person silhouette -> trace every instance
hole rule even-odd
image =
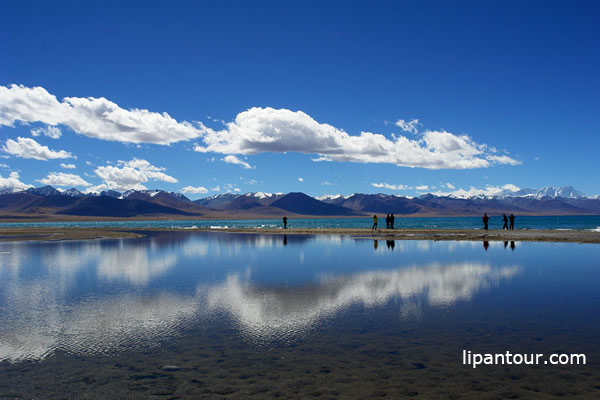
[[[489,246],[489,242],[487,241],[483,241],[483,246],[485,250],[486,251],[487,251]]]
[[[514,252],[516,245],[515,247],[515,243],[516,242],[512,241],[511,240],[510,245],[511,250],[513,250]]]
[[[489,218],[487,215],[487,213],[484,213],[484,217],[483,215],[482,219],[484,226],[484,230],[488,230],[488,226]]]
[[[373,218],[373,225],[371,230],[377,230],[378,219],[377,215],[374,215]]]
[[[510,224],[510,228],[508,229],[513,230],[514,230],[514,228],[515,216],[511,213],[510,217],[509,215]]]
[[[374,245],[373,243],[374,249],[375,250],[379,249],[378,248],[378,240],[374,240]]]
[[[393,212],[390,216],[390,228],[393,229],[394,229],[394,224],[395,218]]]
[[[386,229],[389,229],[390,227],[390,214],[387,214],[386,217]]]
[[[508,241],[504,241],[504,248],[507,248],[508,244]]]
[[[283,225],[284,229],[287,229],[287,223],[288,219],[285,215],[282,220],[283,220]]]
[[[504,224],[502,229],[504,230],[504,229],[508,230],[509,229],[508,226],[508,218],[505,213],[504,215],[503,213],[503,220]]]
[[[286,246],[287,246],[288,242],[287,239],[287,235],[284,234],[283,241],[283,245]]]

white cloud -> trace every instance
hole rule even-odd
[[[92,162],[88,161],[85,162],[87,166],[91,166],[94,164]]]
[[[84,180],[79,175],[60,172],[50,172],[47,177],[39,180],[38,181],[46,185],[57,186],[66,186],[70,187],[77,186],[85,186],[83,187],[91,186],[91,184]]]
[[[202,186],[196,187],[190,186],[186,186],[181,190],[183,194],[184,193],[201,194],[208,193],[208,189]]]
[[[41,135],[42,134],[53,139],[57,139],[61,137],[62,133],[61,131],[58,127],[49,125],[48,126],[39,128],[35,128],[31,130],[31,134],[36,137]]]
[[[123,161],[119,161],[115,167],[110,165],[97,167],[94,172],[98,175],[111,190],[143,190],[147,188],[142,184],[150,180],[159,181],[170,183],[178,183],[177,179],[164,173],[165,168],[153,166],[147,160],[134,158],[127,162]]]
[[[0,163],[0,168],[8,168],[10,167],[6,164]]]
[[[235,188],[232,190],[238,193],[242,191],[238,188]]]
[[[18,157],[30,159],[45,160],[53,159],[74,158],[72,154],[63,150],[57,151],[51,150],[46,146],[41,145],[33,139],[29,138],[18,137],[16,141],[12,139],[8,139],[2,149],[5,152]]]
[[[61,163],[60,166],[65,169],[74,169],[77,167],[73,164],[69,164]]]
[[[417,134],[418,132],[419,121],[418,119],[414,119],[408,122],[404,120],[399,120],[394,124],[399,127],[403,130],[403,131],[412,133],[413,134]]]
[[[326,186],[333,186],[334,184],[328,181],[323,181],[321,184],[321,185]]]
[[[442,191],[432,192],[433,195],[440,196],[448,196],[458,198],[468,198],[478,196],[484,196],[488,197],[498,195],[504,192],[515,192],[520,190],[520,188],[513,184],[506,184],[500,187],[498,186],[486,185],[484,189],[479,189],[472,186],[467,190],[462,188],[447,192]]]
[[[0,173],[0,190],[10,189],[19,190],[25,190],[29,188],[33,187],[33,185],[29,185],[24,183],[19,180],[19,176],[18,172],[14,171],[10,173],[8,178],[4,178]]]
[[[399,136],[390,141],[384,135],[368,132],[362,132],[358,135],[350,135],[344,131],[330,125],[319,123],[303,112],[284,109],[262,108],[252,108],[237,115],[235,121],[226,124],[226,129],[218,131],[202,125],[204,133],[201,139],[204,144],[196,144],[194,150],[200,152],[213,152],[225,154],[256,154],[266,152],[296,152],[320,155],[313,161],[332,161],[370,163],[389,163],[401,166],[435,169],[464,169],[486,167],[496,163],[515,164],[519,162],[507,156],[492,156],[486,144],[478,144],[466,135],[457,135],[444,131],[426,131],[415,139]]]
[[[82,191],[82,192],[86,194],[89,193],[99,193],[106,190],[110,190],[110,189],[105,183],[90,187]]]
[[[258,181],[254,179],[251,179],[247,181],[246,184],[253,185],[258,183]]]
[[[232,164],[240,165],[247,169],[251,169],[255,168],[248,163],[244,161],[233,155],[228,155],[221,160],[225,162]]]
[[[450,183],[446,183],[446,186],[447,188],[452,190],[455,189],[455,186]]]
[[[300,182],[304,182],[304,179],[302,177],[298,177],[297,181],[298,180]]]
[[[219,192],[221,189],[220,185],[217,185],[217,186],[210,189],[211,191],[215,192]]]
[[[429,188],[429,186],[427,185],[423,185],[419,186],[416,186],[415,189],[421,191],[428,190]]]
[[[14,84],[9,87],[0,86],[0,125],[13,126],[15,121],[30,122],[41,122],[51,126],[55,126],[61,124],[67,126],[77,133],[90,137],[105,140],[132,143],[143,143],[166,144],[193,139],[199,136],[201,131],[188,122],[178,122],[166,113],[157,113],[142,109],[134,109],[126,110],[121,108],[116,104],[104,98],[94,98],[66,97],[61,101],[41,87],[30,88]]]
[[[500,164],[517,165],[521,164],[522,163],[506,155],[501,156],[491,155],[490,155],[486,157],[489,160]]]
[[[383,188],[393,190],[405,190],[410,189],[410,187],[405,185],[401,185],[401,184],[396,185],[385,183],[372,183],[371,185],[374,187],[379,188]]]

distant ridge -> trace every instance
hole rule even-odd
[[[521,189],[517,191],[504,190],[493,195],[443,195],[425,194],[414,198],[385,194],[366,194],[356,193],[350,196],[332,195],[315,198],[299,192],[285,194],[260,192],[243,194],[225,193],[192,201],[181,193],[163,191],[159,189],[121,192],[115,191],[104,191],[100,193],[83,193],[74,188],[66,190],[58,190],[49,185],[42,187],[16,191],[10,188],[0,191],[0,218],[12,219],[51,216],[106,217],[128,218],[141,216],[146,217],[190,217],[219,218],[253,216],[280,218],[284,214],[298,216],[367,216],[392,213],[398,216],[468,216],[481,215],[485,212],[491,214],[513,213],[523,215],[600,215],[600,200],[597,196],[587,197],[572,187],[548,187],[537,190],[531,189]]]
[[[106,196],[100,196],[96,197],[88,197],[81,199],[71,207],[60,211],[57,214],[83,216],[116,217],[129,217],[153,215],[202,215],[192,213],[169,207],[140,200],[122,199]]]
[[[298,214],[308,215],[329,216],[337,216],[356,215],[357,213],[348,208],[323,202],[315,199],[303,193],[296,192],[290,193],[271,203],[271,207],[275,207]]]

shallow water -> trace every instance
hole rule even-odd
[[[408,397],[429,398],[598,398],[600,391],[598,338],[600,331],[600,246],[559,243],[446,242],[421,241],[377,241],[340,236],[297,236],[188,232],[161,232],[137,239],[60,242],[0,243],[0,398],[294,398],[311,397],[336,398]],[[480,365],[475,369],[463,363],[463,350],[479,353],[585,353],[586,365]]]
[[[191,229],[204,228],[221,229],[225,228],[260,229],[282,228],[281,219],[258,219],[254,220],[132,220],[110,221],[33,222],[6,222],[0,223],[0,228],[11,227],[76,227],[99,228],[111,227],[130,228],[178,228]],[[515,229],[583,230],[600,231],[600,215],[590,215],[576,216],[517,216]],[[396,217],[395,222],[395,229],[482,229],[482,217]],[[334,228],[354,229],[365,228],[370,228],[372,224],[372,218],[312,218],[308,219],[289,219],[288,227],[299,229]],[[490,229],[501,229],[503,225],[502,216],[491,215],[489,223]],[[380,219],[380,228],[384,220]]]

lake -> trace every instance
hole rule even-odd
[[[0,228],[56,227],[109,228],[133,228],[137,229],[152,228],[173,228],[186,229],[209,228],[215,229],[232,228],[251,229],[282,228],[282,219],[276,219],[206,220],[197,219],[193,220],[129,220],[75,221],[31,222],[0,222]],[[581,230],[600,231],[600,215],[532,216],[516,216],[515,229]],[[481,217],[407,217],[395,216],[395,229],[479,229],[483,227]],[[310,218],[300,219],[290,218],[288,222],[289,228],[307,229],[334,228],[352,229],[363,228],[371,228],[373,220],[369,218]],[[503,225],[502,216],[490,215],[489,229],[501,229]],[[379,227],[384,228],[385,214],[379,214]]]
[[[378,241],[342,236],[264,235],[192,232],[153,232],[140,239],[45,242],[0,242],[0,398],[142,398],[146,399],[205,398],[479,398],[599,398],[600,390],[598,337],[600,333],[600,246],[594,244],[448,241]],[[510,364],[497,365],[465,363],[465,354],[506,354],[543,354],[538,365]],[[544,364],[553,355],[584,355],[586,363]]]

